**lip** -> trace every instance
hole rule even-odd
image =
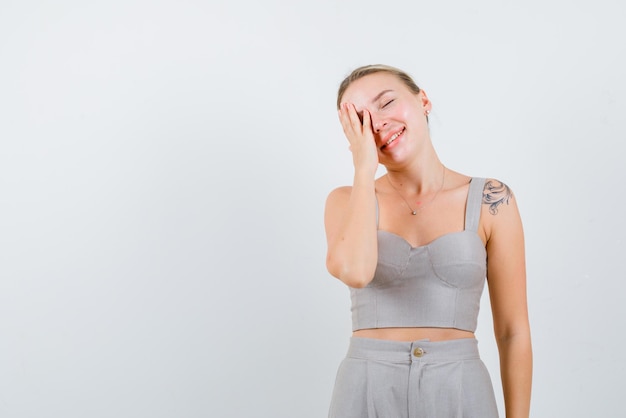
[[[381,141],[383,144],[380,148],[381,152],[382,151],[389,148],[394,146],[403,135],[404,135],[406,128],[402,127],[400,130],[390,133]]]

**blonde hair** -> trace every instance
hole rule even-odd
[[[368,65],[359,67],[353,70],[341,83],[338,90],[337,99],[337,109],[340,108],[342,98],[349,86],[355,81],[365,76],[380,72],[385,72],[394,75],[404,83],[414,94],[418,94],[421,90],[410,76],[402,70],[391,66],[380,64],[376,64],[372,65]]]

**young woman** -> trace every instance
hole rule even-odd
[[[521,221],[514,196],[508,186],[495,179],[472,178],[447,168],[439,159],[430,138],[427,119],[433,105],[428,97],[405,72],[389,66],[375,65],[357,68],[340,85],[337,101],[339,117],[353,156],[354,178],[352,186],[339,187],[328,195],[325,212],[328,271],[347,285],[351,291],[353,332],[347,355],[339,367],[329,413],[330,418],[399,418],[498,417],[490,376],[479,357],[475,332],[481,294],[487,279],[498,349],[507,418],[528,417],[530,406],[532,355],[526,296],[524,241]],[[385,165],[386,174],[375,179],[378,164]]]

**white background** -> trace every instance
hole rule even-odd
[[[532,417],[611,417],[623,412],[625,248],[623,145],[626,134],[624,5],[618,1],[386,1],[139,1],[1,1],[0,19],[0,418],[83,417],[325,417],[337,367],[346,351],[350,329],[349,290],[326,272],[322,209],[329,190],[352,181],[351,158],[335,112],[335,91],[342,78],[356,66],[373,63],[391,64],[411,73],[432,98],[431,130],[435,147],[446,166],[467,174],[504,180],[517,195],[526,231],[529,302],[535,357]],[[478,332],[482,354],[491,372],[502,412],[497,354],[492,335],[488,301],[484,297]]]

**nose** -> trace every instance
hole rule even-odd
[[[371,114],[372,122],[372,126],[374,130],[374,132],[378,133],[379,132],[384,128],[387,123],[384,119],[377,116],[373,114]]]

